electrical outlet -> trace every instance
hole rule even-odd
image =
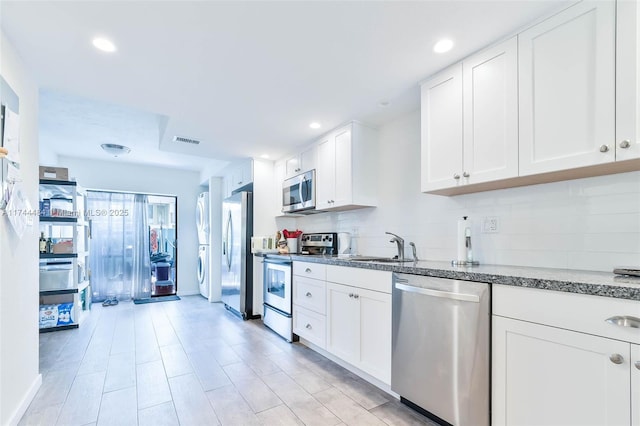
[[[491,216],[493,217],[484,217],[483,220],[482,232],[485,233],[499,233],[498,218],[496,217]]]

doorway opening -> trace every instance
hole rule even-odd
[[[177,294],[177,196],[89,190],[87,198],[87,207],[91,217],[92,250],[90,255],[92,295],[93,301],[115,303],[119,300],[144,300],[152,297],[173,295]]]

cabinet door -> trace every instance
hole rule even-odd
[[[352,287],[327,282],[327,350],[338,357],[352,364],[357,365],[359,361],[360,339],[360,316],[358,300],[354,296],[357,290]]]
[[[497,316],[493,316],[492,389],[492,425],[626,425],[630,424],[630,380],[629,375],[630,343]],[[624,360],[619,364],[612,362],[609,357],[618,353]]]
[[[354,289],[359,303],[360,316],[359,320],[360,328],[360,363],[358,367],[385,383],[390,385],[391,373],[391,295],[383,293],[361,289]]]
[[[640,426],[640,345],[631,345],[631,392],[632,414],[632,426]]]
[[[286,176],[287,178],[292,177],[300,173],[301,169],[300,159],[300,155],[296,155],[289,158],[285,161],[286,167]]]
[[[301,172],[305,172],[316,168],[317,162],[317,148],[315,145],[310,148],[302,152],[300,155]]]
[[[316,170],[316,209],[326,209],[332,207],[331,200],[335,198],[335,188],[336,184],[335,177],[335,169],[336,165],[335,158],[335,140],[333,135],[331,135],[320,142],[318,146],[318,164]]]
[[[636,0],[618,0],[617,5],[617,51],[616,58],[617,62],[616,69],[616,160],[626,160],[640,157],[640,6]]]
[[[463,62],[464,104],[463,182],[471,184],[518,176],[518,155],[517,52],[517,38],[515,37],[507,41],[473,56]]]
[[[421,191],[427,191],[458,186],[462,173],[463,114],[462,97],[462,64],[455,64],[421,85]]]
[[[519,109],[520,175],[527,175],[562,170],[614,161],[615,157],[615,40],[615,1],[584,1],[561,12],[518,35],[519,45]]]
[[[331,207],[340,207],[351,203],[352,197],[352,138],[351,125],[347,128],[337,131],[334,138],[335,164],[335,187],[334,196],[331,200]]]

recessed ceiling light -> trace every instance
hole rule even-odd
[[[116,157],[120,155],[124,155],[128,154],[131,150],[130,148],[122,145],[114,144],[101,144],[102,149],[106,152]]]
[[[313,122],[309,124],[309,127],[313,129],[319,129],[321,127],[320,123],[316,122]]]
[[[264,159],[268,159],[271,157],[267,154],[263,154],[259,156]]]
[[[448,39],[441,39],[435,44],[433,48],[434,52],[439,53],[444,53],[452,49],[453,45],[454,44],[452,40]]]
[[[379,108],[380,107],[386,107],[391,103],[387,100],[383,100],[378,103]]]
[[[93,39],[92,43],[94,47],[102,51],[111,53],[116,51],[116,46],[109,40],[105,38],[99,37]]]

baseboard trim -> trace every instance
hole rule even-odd
[[[303,338],[300,338],[300,342],[309,348],[320,354],[339,365],[363,379],[398,400],[400,400],[400,395],[392,391],[389,384],[385,383],[347,362],[312,343]]]
[[[20,404],[9,419],[8,425],[13,426],[17,426],[20,421],[26,412],[29,406],[40,388],[42,384],[42,374],[38,374],[36,378],[32,384],[23,398]]]

